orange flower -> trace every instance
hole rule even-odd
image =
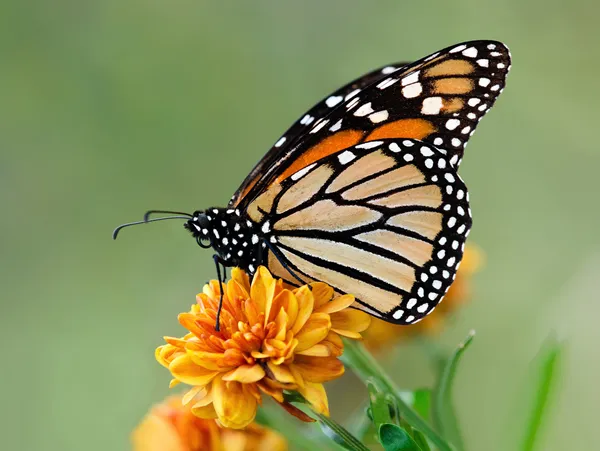
[[[133,451],[284,451],[288,449],[286,440],[279,433],[255,423],[250,424],[244,430],[233,430],[220,427],[214,420],[200,419],[191,412],[190,406],[183,406],[181,397],[173,396],[153,408],[135,430],[132,435]]]
[[[292,290],[285,287],[282,280],[275,280],[265,267],[259,267],[251,283],[247,274],[237,268],[233,269],[231,278],[225,286],[219,333],[215,329],[216,312],[220,298],[219,283],[214,280],[206,285],[189,312],[180,314],[179,321],[190,332],[182,338],[165,337],[167,344],[157,348],[156,359],[170,370],[173,377],[172,386],[180,382],[193,386],[183,398],[183,403],[191,405],[192,412],[201,418],[218,418],[221,424],[230,428],[243,428],[253,421],[263,393],[270,396],[293,412],[294,408],[284,402],[284,390],[297,391],[309,401],[315,411],[325,414],[329,412],[326,393],[322,383],[340,377],[345,370],[339,358],[343,351],[341,336],[356,338],[370,325],[370,318],[366,313],[346,308],[354,302],[354,296],[346,295],[335,298],[333,289],[324,283],[314,283]]]
[[[463,259],[455,280],[441,303],[437,306],[435,310],[421,321],[415,324],[407,326],[399,326],[374,318],[369,329],[363,333],[365,345],[372,350],[376,350],[392,343],[404,340],[420,335],[434,335],[440,332],[447,317],[451,315],[458,308],[468,301],[471,295],[470,277],[482,266],[483,254],[476,245],[468,245],[465,249]]]

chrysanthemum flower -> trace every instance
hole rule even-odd
[[[234,430],[220,427],[214,420],[200,419],[192,413],[189,405],[184,406],[180,396],[173,396],[153,408],[133,432],[132,437],[133,451],[284,451],[288,449],[286,440],[279,433],[255,423],[250,424],[244,430]]]
[[[265,267],[259,267],[250,285],[248,275],[239,269],[233,269],[231,278],[225,286],[219,333],[215,329],[216,313],[220,297],[219,283],[214,280],[206,285],[189,312],[180,314],[179,321],[190,332],[182,338],[165,337],[167,344],[157,348],[156,359],[171,371],[173,378],[172,385],[182,382],[192,387],[182,400],[190,404],[192,412],[201,418],[217,418],[222,425],[232,428],[242,428],[253,422],[262,394],[269,395],[293,413],[295,408],[284,402],[283,391],[298,391],[318,413],[329,414],[328,402],[323,383],[340,377],[345,371],[339,358],[343,351],[341,336],[358,339],[370,323],[370,316],[360,311],[348,308],[354,301],[354,296],[346,295],[335,298],[333,289],[324,283],[314,283],[295,289],[286,288],[282,280],[275,280]]]
[[[388,345],[420,335],[434,336],[441,331],[447,318],[471,298],[471,276],[482,266],[483,254],[476,245],[466,245],[461,265],[454,281],[443,300],[432,313],[416,324],[405,326],[399,326],[376,319],[373,320],[368,330],[363,333],[365,345],[373,351],[380,349]]]

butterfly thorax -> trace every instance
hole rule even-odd
[[[196,211],[191,219],[185,224],[185,228],[189,230],[202,248],[212,247],[226,266],[237,266],[251,272],[258,266],[261,254],[260,249],[264,246],[259,239],[255,224],[251,221],[238,209],[212,208],[203,211]]]

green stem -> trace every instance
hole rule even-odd
[[[345,340],[345,351],[341,358],[366,385],[368,380],[373,380],[392,395],[396,401],[399,411],[407,422],[427,436],[436,447],[441,451],[453,451],[449,444],[433,430],[431,426],[425,421],[407,404],[400,398],[399,394],[400,390],[384,371],[378,363],[362,344],[353,340]]]

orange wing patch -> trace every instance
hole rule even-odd
[[[402,119],[380,126],[368,135],[365,141],[369,141],[390,138],[403,138],[422,139],[437,131],[437,130],[433,123],[427,120],[419,118],[413,119]]]
[[[435,94],[464,94],[468,93],[472,91],[474,87],[472,79],[461,77],[453,77],[451,78],[445,78],[439,79],[434,81],[433,86],[433,90]]]
[[[450,59],[439,63],[430,65],[423,74],[427,77],[440,77],[454,75],[465,75],[473,73],[475,70],[475,66],[469,61],[462,59]]]
[[[281,182],[293,174],[307,166],[329,155],[352,146],[360,142],[364,133],[358,130],[345,130],[334,134],[326,138],[306,151],[283,172],[278,176],[277,181]]]

